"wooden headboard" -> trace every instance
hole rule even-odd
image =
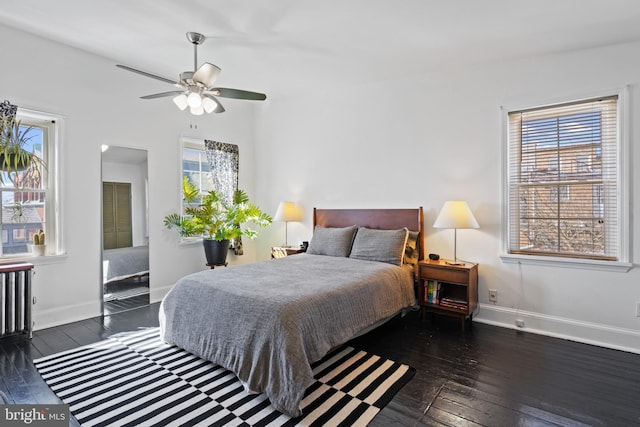
[[[313,223],[314,227],[318,225],[325,227],[345,227],[353,225],[361,226],[378,229],[399,229],[405,227],[412,231],[417,231],[421,234],[418,240],[419,244],[420,259],[424,259],[424,224],[423,207],[411,209],[324,209],[314,208]]]

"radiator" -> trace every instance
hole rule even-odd
[[[0,337],[20,333],[27,333],[30,339],[32,335],[31,290],[31,276],[33,268],[33,264],[23,263],[17,263],[13,264],[0,264]]]

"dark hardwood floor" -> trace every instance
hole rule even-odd
[[[103,290],[105,298],[103,309],[105,316],[111,315],[120,312],[134,309],[148,305],[150,303],[149,288],[149,274],[133,277],[113,282],[109,282],[103,286]]]
[[[417,374],[373,421],[373,426],[527,426],[531,425],[594,426],[619,426],[640,425],[640,355],[613,350],[476,323],[462,333],[458,320],[438,317],[433,321],[421,321],[414,311],[402,319],[397,319],[352,342],[353,346],[416,367]],[[57,403],[57,399],[42,380],[32,364],[32,359],[101,340],[113,334],[158,325],[158,303],[140,308],[35,332],[31,341],[21,336],[0,338],[0,390],[8,396],[11,403]]]
[[[105,316],[109,316],[118,313],[135,309],[149,305],[150,300],[150,296],[148,292],[143,294],[125,298],[112,300],[110,301],[105,301],[103,310]]]

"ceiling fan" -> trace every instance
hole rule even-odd
[[[196,32],[187,32],[187,39],[194,45],[194,71],[186,71],[181,73],[177,81],[119,64],[115,65],[125,70],[162,81],[176,86],[179,90],[165,92],[142,96],[141,99],[152,99],[173,96],[173,100],[180,110],[184,110],[189,106],[191,114],[198,115],[214,112],[221,113],[226,111],[217,98],[218,97],[261,101],[266,99],[266,95],[261,93],[229,88],[213,87],[221,69],[217,66],[207,62],[198,67],[197,54],[197,47],[205,41],[205,36]]]

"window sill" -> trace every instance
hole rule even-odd
[[[538,265],[559,267],[566,268],[573,268],[597,270],[617,272],[627,272],[633,267],[632,263],[619,262],[615,261],[605,261],[582,259],[570,258],[552,257],[529,255],[501,254],[500,259],[505,263]]]
[[[203,238],[201,237],[190,237],[188,238],[182,238],[178,241],[179,246],[189,246],[202,245],[202,242]]]
[[[25,262],[30,263],[36,265],[41,265],[61,263],[67,259],[67,253],[60,253],[62,254],[48,255],[38,256],[24,255],[20,255],[13,257],[6,257],[0,258],[0,263],[6,264],[15,263]]]

